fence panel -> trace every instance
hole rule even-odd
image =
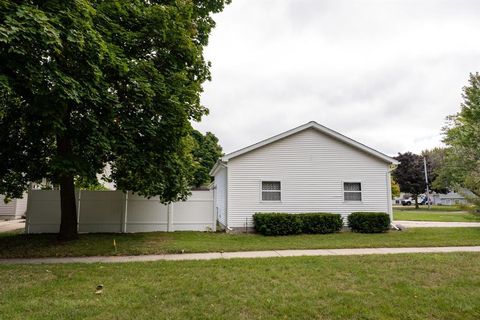
[[[200,231],[215,230],[216,220],[213,208],[213,192],[208,190],[192,191],[192,195],[185,201],[173,203],[168,206],[160,203],[158,196],[149,199],[130,193],[126,194],[120,191],[82,191],[76,193],[79,232],[83,233],[106,232],[112,233],[129,232],[140,232],[185,230]],[[29,195],[27,211],[27,220],[26,233],[58,233],[60,222],[60,198],[58,190],[32,190]]]
[[[122,232],[122,218],[125,206],[124,193],[120,191],[86,191],[82,190],[80,193],[80,199],[77,203],[77,212],[79,212],[79,232]]]
[[[162,231],[168,231],[168,223],[167,206],[160,203],[158,197],[148,199],[140,196],[129,193],[128,198],[127,223],[127,232],[139,232]]]
[[[173,208],[173,223],[175,230],[215,230],[215,225],[211,225],[213,220],[216,224],[216,217],[214,216],[213,193],[211,192],[198,192],[192,194],[188,201],[174,203]]]

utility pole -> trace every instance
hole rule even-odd
[[[431,208],[429,193],[429,184],[428,179],[427,166],[426,159],[425,157],[423,158],[424,164],[425,179],[426,185],[426,190],[427,196],[426,194],[428,207],[429,211]]]

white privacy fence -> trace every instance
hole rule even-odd
[[[216,219],[213,207],[213,192],[209,190],[192,191],[192,195],[185,201],[164,205],[160,203],[158,197],[153,197],[149,199],[130,193],[126,194],[120,191],[83,191],[76,192],[78,224],[78,230],[83,233],[96,232],[111,232],[118,233],[164,231],[202,231],[215,230]],[[30,190],[28,201],[26,228],[26,233],[55,233],[59,231],[60,221],[60,196],[58,190]]]

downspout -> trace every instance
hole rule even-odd
[[[391,224],[391,225],[393,228],[398,230],[398,229],[393,223],[393,217],[392,200],[391,181],[391,172],[392,168],[390,167],[389,167],[386,173],[386,180],[387,194],[387,198],[388,214],[390,218]]]

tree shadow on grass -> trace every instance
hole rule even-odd
[[[80,234],[78,239],[70,241],[59,241],[56,234],[24,234],[12,232],[0,234],[0,258],[20,258],[43,257],[69,257],[76,256],[115,255],[135,255],[142,254],[163,253],[162,248],[164,244],[173,239],[169,235],[163,232],[124,234],[103,233],[87,234]]]

